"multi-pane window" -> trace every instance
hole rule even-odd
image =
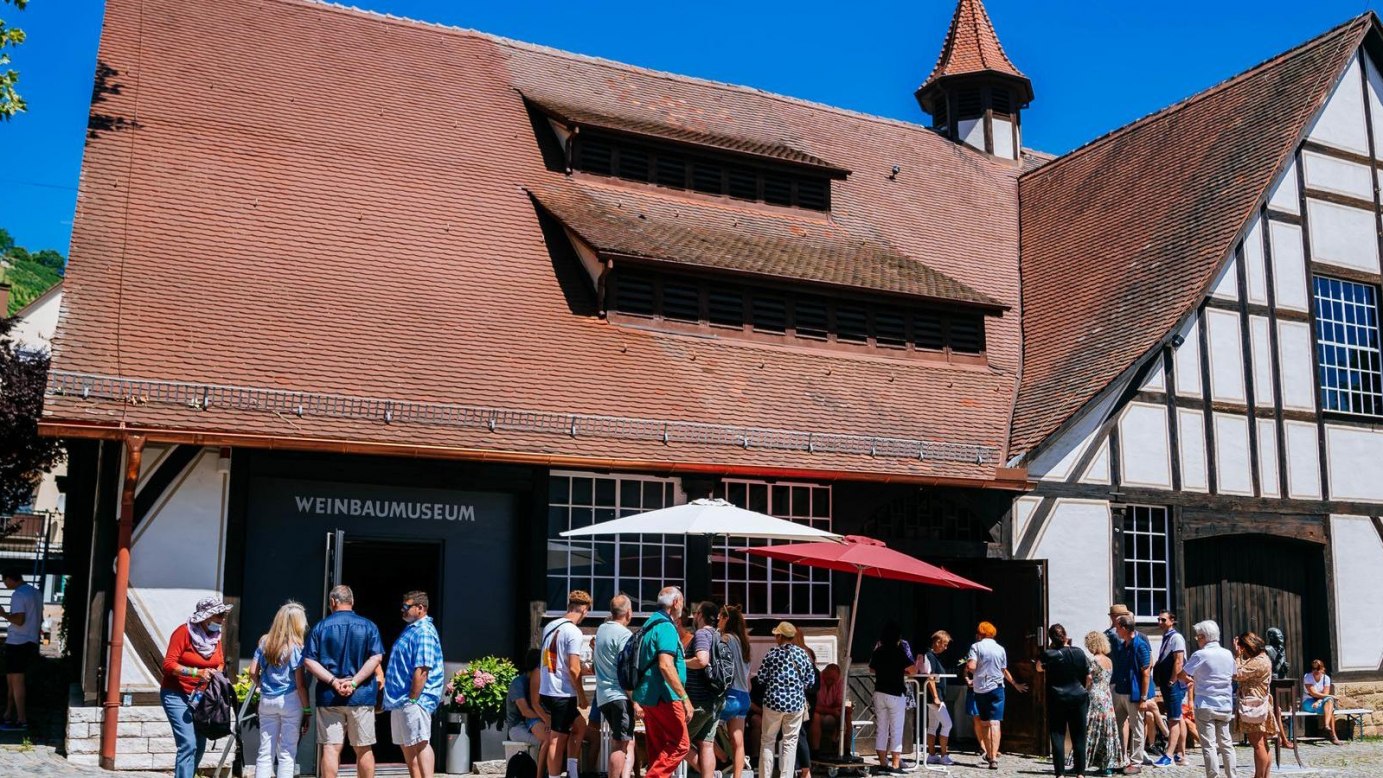
[[[737,549],[771,542],[731,537],[718,542],[713,556],[712,571],[712,588],[728,604],[742,604],[747,613],[763,616],[831,616],[831,575],[829,571],[788,564],[742,553]],[[831,530],[831,489],[829,485],[727,479],[724,483],[726,499],[737,506],[825,530]]]
[[[1376,286],[1317,275],[1314,279],[1319,380],[1322,410],[1365,415],[1383,415],[1383,365],[1380,361],[1380,343]]]
[[[549,482],[547,569],[547,604],[550,611],[564,610],[568,591],[582,588],[592,593],[595,611],[605,611],[613,594],[623,592],[632,598],[636,612],[646,613],[656,610],[656,594],[662,586],[685,584],[685,542],[682,536],[646,535],[615,535],[592,538],[564,538],[558,533],[675,504],[678,492],[676,480],[648,477],[552,471]]]
[[[1123,557],[1125,592],[1128,606],[1139,621],[1152,621],[1160,611],[1170,608],[1169,560],[1170,554],[1168,510],[1163,507],[1130,505],[1125,508],[1123,524]]]
[[[831,342],[891,351],[928,352],[935,354],[979,355],[985,351],[984,317],[981,313],[868,303],[832,298],[809,292],[730,283],[723,281],[635,270],[619,270],[613,275],[607,308],[618,313],[699,327],[712,332],[749,332],[797,341]]]

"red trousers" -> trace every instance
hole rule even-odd
[[[667,701],[643,709],[648,753],[650,764],[644,774],[645,778],[670,778],[687,755],[690,748],[685,710],[681,701]]]

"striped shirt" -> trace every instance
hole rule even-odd
[[[389,710],[402,708],[410,697],[415,669],[426,666],[430,671],[417,704],[429,712],[435,711],[439,704],[445,676],[440,640],[434,624],[429,616],[424,616],[411,624],[405,629],[393,646],[389,656],[386,674],[384,709]]]

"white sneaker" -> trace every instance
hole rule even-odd
[[[927,757],[927,764],[941,764],[941,756],[934,754]]]

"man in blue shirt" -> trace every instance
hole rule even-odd
[[[374,711],[377,695],[374,674],[382,659],[383,647],[377,625],[353,612],[354,597],[350,586],[338,585],[329,592],[332,613],[313,627],[303,649],[303,667],[318,680],[316,695],[316,716],[317,740],[323,747],[320,771],[321,778],[336,778],[343,744],[349,739],[357,758],[357,771],[360,778],[374,778],[374,760],[372,747],[376,740]]]
[[[1116,718],[1121,729],[1128,721],[1130,767],[1139,768],[1154,764],[1145,753],[1145,721],[1144,712],[1150,708],[1156,710],[1155,694],[1151,685],[1152,657],[1150,643],[1137,631],[1134,616],[1121,615],[1115,618],[1115,627],[1119,640],[1111,658],[1113,665],[1113,693]]]
[[[409,624],[392,647],[386,672],[384,709],[390,712],[392,739],[402,750],[411,778],[432,778],[435,758],[430,743],[433,713],[439,704],[444,681],[444,672],[440,639],[428,612],[429,600],[426,592],[412,591],[406,594],[401,604],[402,619]]]

